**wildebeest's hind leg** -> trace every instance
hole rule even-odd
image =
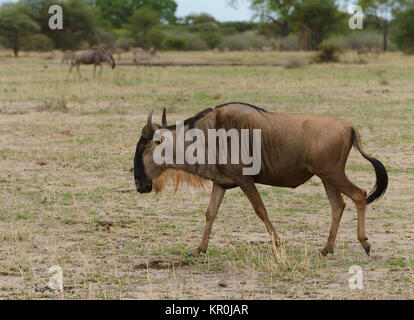
[[[343,212],[345,208],[345,203],[341,194],[335,187],[327,182],[323,181],[324,186],[332,209],[332,218],[331,227],[327,243],[323,250],[319,253],[323,256],[325,256],[329,253],[333,253],[336,238]]]
[[[206,212],[206,223],[204,231],[203,238],[199,246],[195,250],[187,256],[197,256],[201,252],[205,253],[207,250],[213,223],[216,217],[221,203],[225,193],[225,189],[224,189],[214,182],[211,196],[210,201],[208,208]]]
[[[238,183],[239,186],[248,198],[252,205],[256,213],[259,217],[265,224],[267,230],[270,235],[273,239],[276,246],[280,246],[280,241],[278,236],[268,216],[267,211],[256,187],[253,180],[247,180]]]
[[[76,66],[78,74],[80,79],[82,79],[82,77],[80,71],[80,64],[77,64]]]
[[[364,190],[358,187],[349,180],[344,172],[342,172],[337,174],[322,178],[322,180],[327,182],[332,185],[340,192],[352,199],[355,204],[357,211],[358,220],[357,237],[365,251],[367,255],[370,255],[370,251],[371,247],[366,236],[365,225],[365,220],[367,201],[367,192]]]

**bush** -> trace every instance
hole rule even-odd
[[[320,44],[318,47],[318,52],[314,58],[314,62],[318,63],[327,62],[340,62],[339,55],[342,51],[342,49],[337,45],[333,43],[325,43],[327,42]]]
[[[188,45],[188,41],[186,39],[180,38],[169,38],[171,39],[167,39],[165,44],[167,49],[172,50],[186,50]]]
[[[245,37],[242,36],[244,35],[236,35],[228,37],[227,37],[224,42],[224,45],[230,49],[232,51],[239,51],[248,49],[247,43]]]
[[[246,50],[250,48],[250,47],[255,48],[269,47],[273,45],[271,42],[262,36],[249,32],[245,32],[247,33],[238,34],[226,37],[223,46],[227,47],[231,50],[237,50],[235,51]]]
[[[395,21],[396,25],[395,26],[395,30],[393,36],[393,38],[398,45],[399,48],[408,53],[414,53],[414,6],[408,9],[397,14]]]
[[[358,50],[364,48],[383,48],[383,35],[377,32],[369,30],[362,30],[364,31],[359,31],[355,33],[351,33],[347,35],[340,35],[328,40],[331,43],[333,43],[345,49]],[[388,48],[391,52],[397,49],[397,48],[394,42],[388,40]]]
[[[194,34],[190,34],[185,37],[185,38],[187,42],[187,50],[200,51],[208,50],[210,48],[209,47],[205,41],[201,38],[198,36]]]
[[[282,66],[287,69],[292,69],[299,68],[303,67],[304,63],[296,58],[290,58],[292,59],[288,59],[282,62]]]
[[[220,30],[220,29],[219,25],[215,22],[205,22],[207,23],[203,23],[192,25],[189,28],[190,31],[195,32],[207,33],[210,32],[219,32]]]
[[[267,47],[271,46],[271,42],[264,37],[259,35],[251,35],[247,42],[247,46],[249,47],[258,48]]]
[[[99,43],[101,47],[102,46],[110,48],[114,47],[116,39],[114,35],[107,31],[102,28],[98,28],[100,29],[97,29],[97,43]]]
[[[165,39],[165,35],[162,30],[156,29],[151,29],[153,30],[149,31],[147,38],[148,38],[148,42],[150,47],[155,47],[153,48],[159,49],[161,48],[163,43]]]
[[[201,38],[207,43],[208,47],[212,49],[218,47],[223,41],[222,35],[218,32],[206,32],[208,33],[203,33],[201,34]]]
[[[281,44],[282,50],[289,51],[295,51],[299,50],[299,44],[298,46],[299,40],[297,35],[290,35],[282,40],[281,39]]]
[[[36,34],[31,36],[26,37],[24,41],[22,43],[22,49],[25,51],[49,51],[53,49],[54,48],[52,40],[50,40],[47,36],[40,34]]]
[[[125,50],[128,50],[133,46],[134,40],[130,38],[126,37],[122,37],[118,39],[117,39],[115,43],[115,47],[117,48],[121,48]]]

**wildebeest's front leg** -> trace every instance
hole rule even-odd
[[[67,81],[71,73],[73,68],[73,64],[71,62],[70,67],[68,73],[66,77],[66,79]]]
[[[225,189],[224,189],[214,182],[211,196],[210,201],[208,208],[206,212],[206,223],[204,231],[203,238],[199,246],[190,253],[189,256],[197,256],[201,252],[205,253],[207,250],[213,223],[216,217],[221,203],[225,193]]]
[[[246,180],[239,182],[239,186],[246,195],[251,203],[256,213],[265,224],[266,228],[270,235],[274,240],[275,246],[279,246],[280,242],[279,238],[268,216],[267,211],[256,187],[253,180],[247,178]]]

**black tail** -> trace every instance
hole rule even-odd
[[[388,186],[388,175],[386,169],[382,163],[378,160],[374,158],[369,156],[363,151],[360,138],[357,134],[353,128],[351,128],[352,136],[352,144],[356,147],[363,157],[369,161],[373,166],[375,170],[376,176],[376,184],[369,194],[366,200],[367,204],[369,204],[382,197],[385,193]]]

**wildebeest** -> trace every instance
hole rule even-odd
[[[156,49],[152,48],[148,51],[145,50],[141,48],[136,48],[138,49],[134,50],[134,57],[133,62],[136,63],[149,63],[156,55],[157,57],[158,52]]]
[[[99,66],[101,68],[100,70],[102,73],[102,67],[101,63],[104,62],[108,63],[114,70],[115,66],[115,61],[111,54],[106,54],[103,50],[97,49],[92,49],[88,50],[77,51],[72,54],[71,62],[69,71],[67,76],[68,78],[74,66],[76,66],[80,79],[81,77],[79,68],[82,63],[88,65],[93,64],[94,66],[93,74],[95,77],[96,70],[96,66]]]
[[[197,127],[207,136],[208,129],[222,129],[226,130],[261,129],[261,169],[259,174],[252,176],[242,175],[242,165],[238,164],[175,164],[157,164],[153,156],[155,148],[162,142],[153,140],[154,134],[159,128],[167,128],[172,134],[172,141],[164,139],[162,143],[170,143],[175,146],[177,138],[176,126],[168,126],[164,109],[162,125],[153,124],[152,119],[153,110],[148,117],[136,147],[134,162],[134,178],[138,193],[160,192],[169,178],[175,179],[176,185],[182,180],[198,186],[208,179],[213,182],[211,198],[206,214],[206,224],[202,242],[190,255],[197,255],[201,252],[206,252],[213,223],[225,193],[227,189],[239,187],[250,201],[256,213],[264,223],[275,244],[279,245],[279,238],[269,218],[263,202],[255,185],[256,183],[279,187],[295,188],[303,184],[315,175],[321,179],[332,209],[332,222],[327,244],[320,253],[324,256],[333,252],[339,225],[345,206],[342,193],[352,199],[356,206],[358,220],[357,237],[368,256],[371,248],[365,230],[365,218],[366,206],[382,196],[386,191],[388,183],[387,171],[381,162],[365,153],[362,147],[360,134],[355,125],[346,120],[325,116],[275,113],[244,103],[230,103],[205,110],[184,121],[184,131]],[[345,166],[352,146],[356,147],[363,157],[373,165],[376,175],[376,185],[367,197],[366,191],[357,186],[348,179],[345,172]],[[186,141],[186,146],[192,143]]]
[[[62,57],[61,64],[66,63],[66,64],[70,64],[72,59],[73,53],[73,51],[65,51]]]
[[[109,48],[111,49],[107,49],[106,52],[108,54],[113,55],[117,54],[118,56],[118,61],[122,60],[121,59],[121,55],[126,52],[125,51],[125,50],[121,48]]]

